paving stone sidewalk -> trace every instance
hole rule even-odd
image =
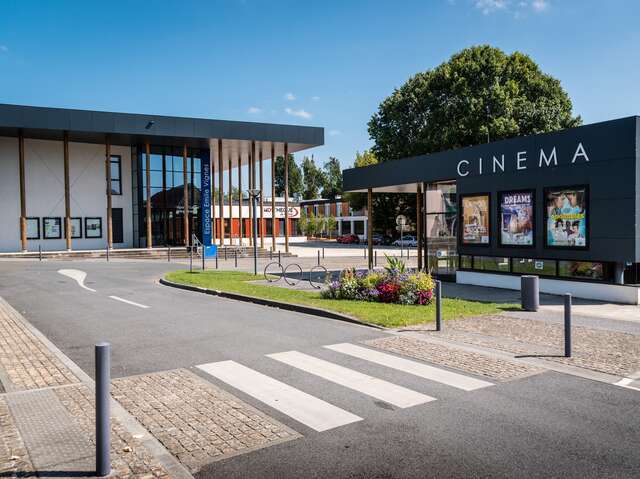
[[[187,370],[173,370],[117,379],[113,381],[113,396],[140,422],[184,465],[193,473],[210,462],[298,438],[299,434],[255,409],[251,406]]]
[[[571,358],[563,358],[564,346],[564,334],[562,325],[541,320],[513,318],[506,315],[494,315],[450,321],[445,322],[444,331],[435,332],[432,325],[418,326],[410,329],[435,337],[508,352],[523,356],[530,356],[613,375],[627,377],[640,371],[640,336],[632,334],[588,328],[581,326],[573,326],[572,331],[573,344]]]
[[[431,343],[423,340],[400,336],[391,336],[362,342],[366,345],[398,354],[460,370],[500,381],[507,381],[524,377],[543,372],[543,369],[482,354],[463,350],[454,346],[449,346]]]

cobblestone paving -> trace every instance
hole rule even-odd
[[[113,396],[189,470],[195,472],[207,463],[241,453],[272,445],[297,438],[299,434],[258,411],[249,405],[186,370],[180,369],[113,380]]]
[[[4,375],[12,384],[14,390],[23,390],[77,383],[78,379],[48,350],[46,346],[27,329],[16,317],[17,312],[0,297],[0,366],[4,371]]]
[[[111,417],[111,460],[114,477],[121,478],[169,478],[170,476],[161,465],[154,460],[137,438],[133,437],[116,419]],[[84,432],[92,447],[95,448],[95,409],[93,392],[87,387],[83,385],[56,388],[55,392],[61,402],[73,417],[77,424]]]
[[[16,477],[27,478],[36,477],[35,473],[28,454],[20,434],[9,411],[8,406],[4,398],[0,397],[0,477]]]
[[[564,351],[563,326],[543,321],[514,318],[502,315],[495,315],[446,322],[444,331],[437,333],[440,338],[506,351],[522,355],[539,355],[548,360],[620,376],[627,376],[640,370],[640,336],[631,334],[574,326],[572,330],[572,358],[561,357]]]
[[[501,381],[512,380],[544,371],[542,369],[481,354],[462,350],[458,348],[432,343],[418,339],[396,336],[364,341],[366,345],[437,364],[465,371],[482,376]]]

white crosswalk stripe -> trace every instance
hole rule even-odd
[[[239,390],[261,401],[271,407],[283,413],[317,431],[324,431],[362,420],[360,417],[288,385],[233,361],[224,361],[199,365],[198,368]]]
[[[328,349],[390,368],[416,376],[467,391],[474,390],[494,385],[493,383],[417,362],[352,344],[346,343],[323,346]]]
[[[435,400],[435,398],[353,370],[324,360],[295,351],[284,352],[266,355],[271,358],[327,380],[362,393],[401,408],[414,406]]]

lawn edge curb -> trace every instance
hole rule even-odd
[[[255,297],[237,293],[233,293],[188,285],[171,281],[164,278],[160,278],[159,283],[163,285],[179,289],[231,299],[290,311],[343,321],[380,330],[387,330],[387,328],[359,320],[351,316],[315,307],[289,303]]]

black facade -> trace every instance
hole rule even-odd
[[[449,151],[414,157],[362,168],[345,170],[343,174],[344,190],[349,191],[365,191],[370,187],[375,192],[416,192],[416,184],[456,179],[458,196],[488,194],[490,198],[490,237],[488,245],[464,244],[458,227],[458,254],[471,255],[609,262],[626,265],[640,262],[640,117],[636,116],[573,128],[557,132],[517,138]],[[586,186],[587,246],[561,248],[547,245],[545,234],[545,188]],[[534,245],[525,247],[500,245],[498,204],[501,192],[532,190],[535,198]]]

